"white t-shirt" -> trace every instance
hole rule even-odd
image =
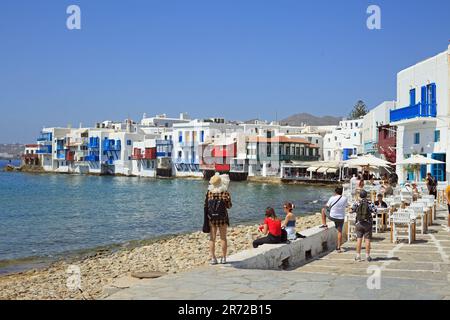
[[[337,219],[345,219],[345,211],[349,202],[345,196],[336,195],[330,198],[327,203],[327,207],[333,206],[330,211],[330,217]]]

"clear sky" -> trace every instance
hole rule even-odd
[[[396,73],[406,67],[445,50],[450,40],[450,0],[411,1],[403,0],[342,0],[338,1],[262,0],[113,0],[44,0],[40,1],[1,0],[0,7],[0,142],[32,142],[43,126],[90,125],[103,120],[122,120],[129,117],[139,121],[145,111],[149,115],[165,113],[173,117],[186,110],[192,117],[221,117],[244,120],[257,117],[272,120],[305,111],[317,115],[347,115],[358,99],[364,100],[370,108],[385,100],[396,100]],[[81,30],[67,30],[66,25],[66,9],[71,3],[81,7]],[[381,7],[382,30],[369,30],[366,26],[367,8],[371,3]]]

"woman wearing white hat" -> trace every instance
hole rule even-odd
[[[215,244],[217,231],[219,231],[221,240],[222,254],[221,263],[226,263],[227,247],[227,228],[229,225],[228,209],[232,207],[231,197],[228,191],[229,179],[228,174],[220,175],[217,172],[210,180],[207,194],[206,195],[204,209],[204,219],[203,232],[210,234],[210,244],[211,264],[218,264],[215,252]]]

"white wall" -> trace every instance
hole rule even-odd
[[[433,121],[417,121],[398,126],[397,137],[397,161],[403,160],[405,155],[415,153],[413,152],[427,154],[430,158],[432,153],[446,153],[450,146],[448,137],[450,132],[448,123],[450,112],[450,88],[449,84],[450,72],[449,61],[450,45],[448,51],[444,52],[399,72],[397,76],[397,108],[409,107],[410,101],[409,93],[412,88],[416,88],[416,103],[421,100],[421,87],[431,83],[436,83],[437,118]],[[403,167],[397,165],[397,171],[400,181],[404,181],[406,177]],[[446,157],[446,180],[450,179],[449,168],[450,170],[450,156]],[[440,142],[434,143],[434,130],[440,130]],[[414,144],[414,133],[420,133],[420,144]]]

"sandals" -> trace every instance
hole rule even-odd
[[[328,228],[328,226],[326,225],[322,225],[318,228]]]

